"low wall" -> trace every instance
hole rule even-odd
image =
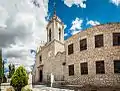
[[[11,83],[1,83],[0,90],[2,91],[6,91],[6,89],[11,87],[10,84]]]

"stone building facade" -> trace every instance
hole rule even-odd
[[[64,41],[64,25],[60,19],[54,14],[50,21],[49,22],[46,29],[47,31],[47,42],[44,46],[40,46],[39,50],[36,57],[36,61],[34,70],[35,72],[34,76],[35,76],[34,82],[49,82],[50,80],[50,74],[52,73],[54,76],[54,80],[57,81],[63,81],[67,84],[83,86],[87,85],[102,86],[120,86],[120,24],[118,23],[105,24],[92,27],[78,33],[74,35],[68,39]]]

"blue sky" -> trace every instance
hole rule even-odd
[[[65,5],[65,0],[55,0],[50,0],[48,6],[48,15],[52,16],[53,12],[53,8],[54,4],[53,6],[54,1],[56,2],[56,8],[57,16],[59,16],[62,21],[63,21],[66,26],[67,24],[67,27],[65,29],[65,34],[67,34],[67,36],[65,36],[65,40],[66,39],[73,35],[71,32],[70,28],[72,27],[72,22],[77,18],[78,18],[83,21],[82,22],[80,27],[82,28],[78,29],[80,31],[93,26],[93,24],[87,24],[88,20],[89,22],[90,20],[95,22],[96,21],[100,23],[97,25],[102,24],[110,22],[120,22],[120,7],[119,5],[120,1],[118,0],[88,0],[84,1],[86,0],[80,0],[87,6],[85,7],[78,6],[81,2],[79,4],[75,4],[75,1],[79,1],[77,0],[73,0],[71,7],[69,7],[66,3]],[[67,2],[72,1],[70,0],[66,0]],[[76,29],[75,32],[77,29],[76,27]],[[98,24],[94,24],[96,25]]]

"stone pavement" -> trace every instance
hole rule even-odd
[[[47,87],[44,85],[34,85],[33,87],[33,91],[73,91],[75,90],[63,89],[57,88]]]
[[[35,85],[33,86],[33,91],[120,91],[120,88],[117,88],[117,87],[90,87],[90,86],[86,86],[82,88],[75,87],[75,88],[71,86],[69,86],[65,88],[60,89],[60,88],[51,88],[51,87],[48,87],[44,85]],[[72,87],[72,88],[69,87]],[[69,90],[72,89],[72,90]],[[73,90],[74,89],[74,90]]]

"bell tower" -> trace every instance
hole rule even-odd
[[[50,42],[54,40],[58,40],[58,41],[63,43],[64,41],[64,25],[60,18],[56,15],[56,8],[55,10],[56,6],[55,4],[54,7],[54,13],[52,17],[48,23],[46,30],[47,28],[47,42]]]
[[[64,46],[64,25],[60,18],[56,15],[56,8],[55,10],[56,6],[54,4],[54,12],[52,17],[48,23],[47,28],[46,26],[47,34],[47,44],[45,44],[49,46],[47,46],[49,51],[48,53],[52,55],[54,54],[55,56],[58,52],[62,52],[65,51]]]

